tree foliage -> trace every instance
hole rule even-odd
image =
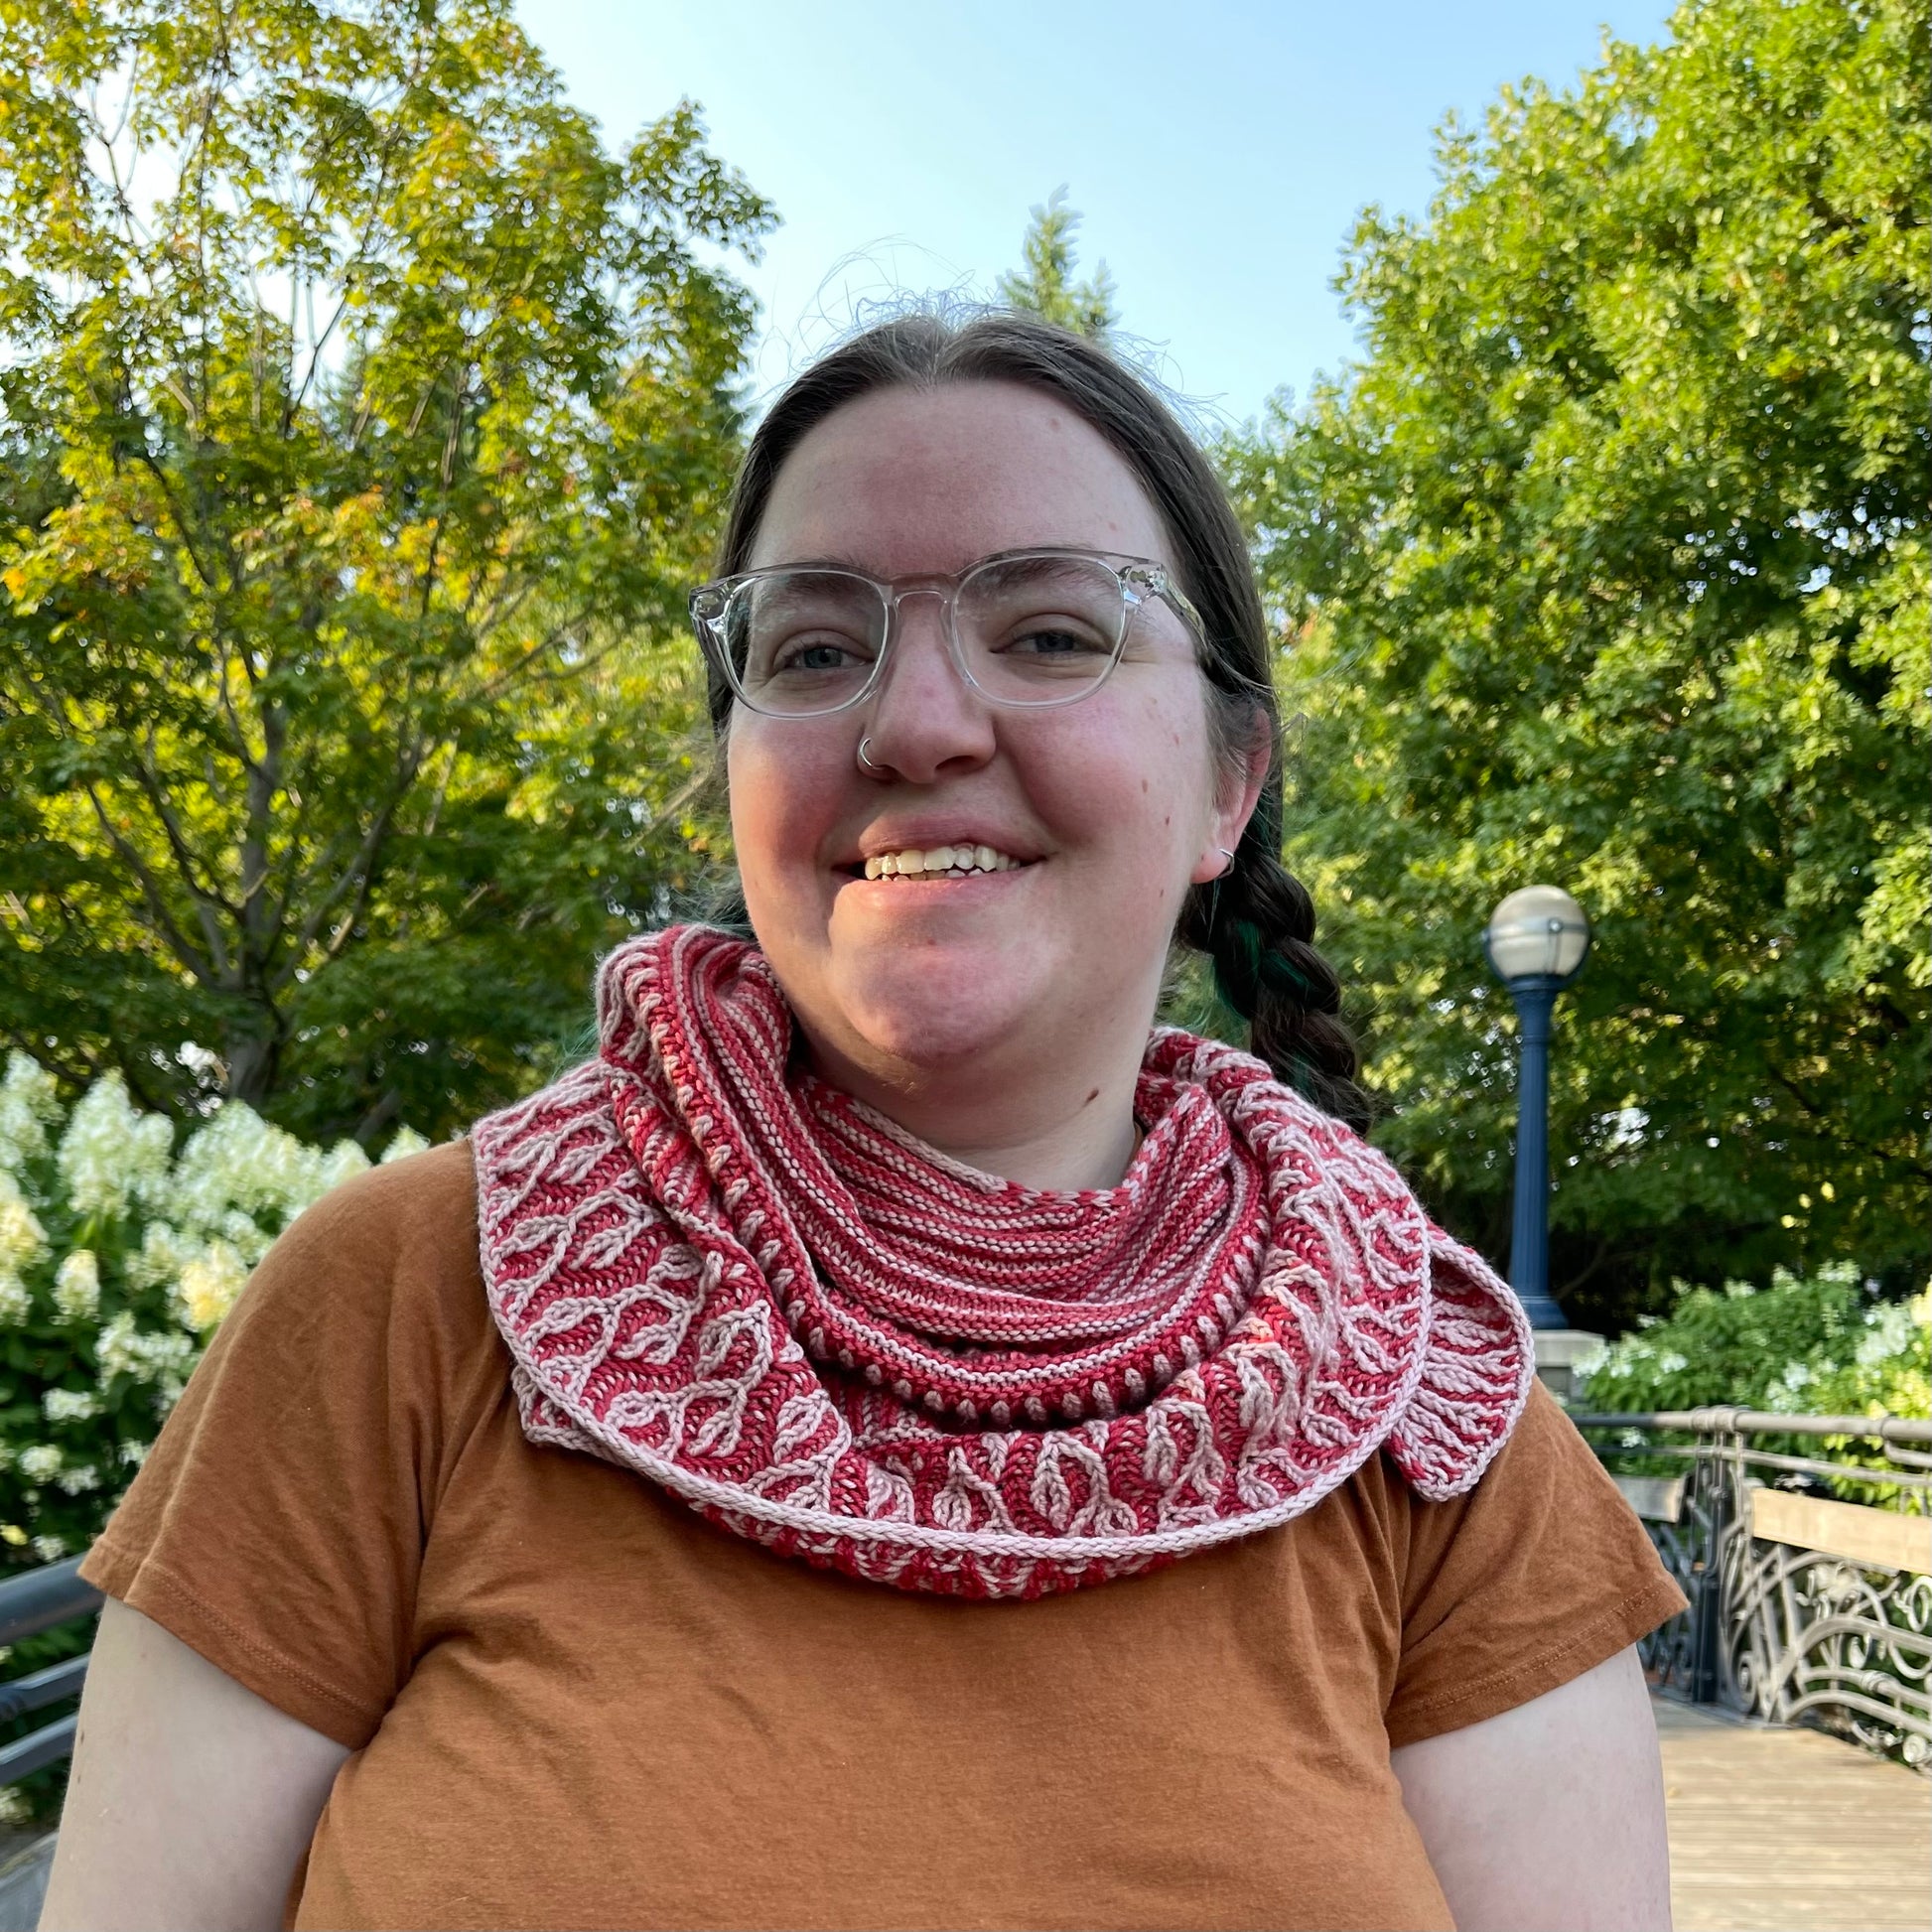
[[[1103,259],[1087,281],[1075,280],[1078,261],[1075,238],[1082,216],[1067,205],[1067,188],[1062,184],[1044,205],[1031,209],[1031,223],[1023,241],[1021,269],[1002,275],[996,289],[1000,301],[1096,341],[1105,341],[1119,324],[1114,283]]]
[[[1478,946],[1488,909],[1510,889],[1545,878],[1574,890],[1595,922],[1595,952],[1561,1008],[1553,1092],[1555,1286],[1573,1316],[1620,1327],[1680,1276],[1706,1285],[1844,1257],[1897,1285],[1923,1280],[1928,1238],[1928,199],[1932,194],[1932,90],[1923,0],[1691,0],[1659,49],[1611,45],[1575,92],[1508,91],[1478,133],[1446,131],[1439,192],[1425,221],[1363,216],[1340,282],[1364,332],[1361,362],[1230,445],[1225,458],[1292,644],[1283,677],[1310,726],[1296,761],[1291,843],[1360,999],[1390,1147],[1461,1231],[1497,1256],[1507,1243],[1514,1029]]]
[[[678,828],[696,710],[680,644],[682,588],[701,567],[736,454],[751,300],[719,262],[756,247],[768,207],[709,151],[687,103],[613,156],[515,26],[507,0],[9,0],[0,15],[0,195],[12,249],[1,272],[0,833],[0,1034],[77,1082],[114,1067],[145,1104],[182,1114],[228,1094],[313,1137],[375,1136],[396,1119],[441,1131],[528,1081],[577,1015],[597,948],[656,907],[691,860]]]

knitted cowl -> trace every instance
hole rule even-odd
[[[1189,1553],[1282,1524],[1312,1507],[1382,1449],[1423,1496],[1442,1499],[1473,1486],[1521,1414],[1534,1358],[1521,1305],[1481,1261],[1432,1225],[1388,1162],[1242,1052],[1169,1029],[1152,1035],[1135,1100],[1146,1137],[1119,1186],[1078,1192],[1031,1189],[955,1163],[791,1062],[792,1019],[759,951],[720,931],[687,925],[627,942],[601,969],[599,1057],[475,1129],[484,1280],[528,1439],[597,1454],[645,1476],[726,1528],[784,1554],[894,1587],[977,1597],[1030,1597],[1144,1572]]]

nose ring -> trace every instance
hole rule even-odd
[[[871,735],[861,738],[858,748],[858,759],[867,772],[877,775],[883,775],[883,768],[877,765],[868,756],[867,748],[871,742]]]

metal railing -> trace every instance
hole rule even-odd
[[[1690,1599],[1690,1609],[1645,1639],[1642,1655],[1664,1689],[1764,1721],[1815,1724],[1878,1752],[1932,1772],[1932,1422],[1896,1418],[1789,1416],[1724,1407],[1680,1412],[1573,1413],[1638,1512],[1662,1558]],[[1830,1439],[1875,1446],[1874,1459],[1799,1454],[1764,1445],[1774,1439]]]
[[[10,1645],[97,1612],[102,1595],[78,1578],[79,1557],[20,1574],[0,1582],[0,1645]],[[90,1652],[61,1661],[0,1686],[0,1721],[10,1721],[78,1696],[85,1681]],[[70,1714],[0,1747],[0,1786],[10,1785],[71,1753],[78,1719]]]

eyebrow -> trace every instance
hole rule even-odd
[[[915,575],[957,575],[980,564],[1037,555],[1049,557],[1060,555],[1075,557],[1092,556],[1108,559],[1126,558],[1129,553],[1115,551],[1102,546],[1043,543],[993,552],[967,560],[958,572],[920,573]],[[794,569],[820,569],[850,572],[884,584],[896,581],[848,555],[818,555],[785,559],[747,568],[758,570]]]
[[[752,567],[759,569],[824,569],[845,571],[883,581],[878,574],[863,563],[847,556],[824,555],[783,559],[770,564]]]

